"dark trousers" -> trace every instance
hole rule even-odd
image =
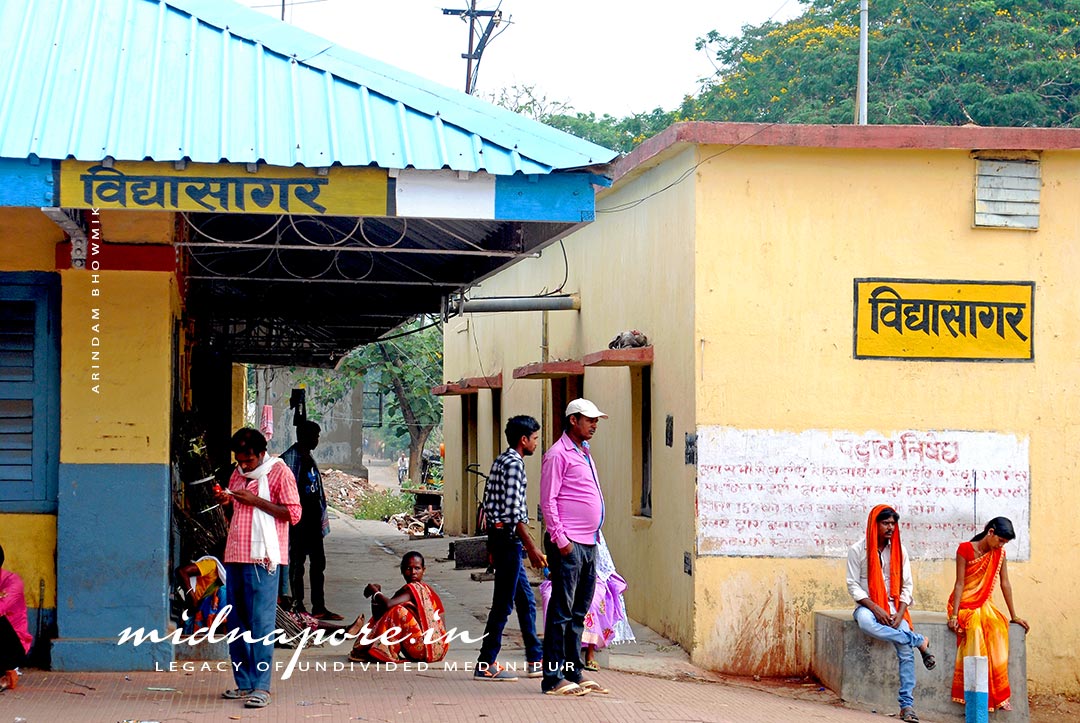
[[[485,635],[477,661],[490,664],[496,662],[500,651],[503,632],[511,611],[516,608],[528,662],[539,662],[543,656],[541,643],[536,633],[536,603],[523,562],[523,547],[514,527],[491,528],[488,537],[488,550],[492,557],[495,573],[493,597],[485,629]]]
[[[546,613],[543,645],[544,671],[542,690],[547,691],[557,686],[562,679],[576,683],[581,681],[583,665],[580,654],[584,620],[591,603],[595,586],[595,563],[596,545],[584,545],[573,541],[571,554],[563,556],[547,534],[544,543],[552,585],[551,594]]]
[[[263,643],[275,628],[279,579],[279,569],[270,574],[266,568],[260,565],[246,563],[226,563],[226,570],[228,583],[226,587],[227,602],[234,607],[227,619],[229,628],[250,631],[253,642],[247,642],[238,636],[229,646],[231,661],[235,663],[234,678],[238,688],[269,691],[273,664],[273,642]]]
[[[25,654],[22,643],[10,622],[6,617],[0,617],[0,673],[14,669],[24,664]]]
[[[320,612],[325,610],[324,588],[324,574],[326,563],[321,525],[321,519],[317,525],[302,524],[290,528],[289,574],[292,597],[295,602],[303,604],[305,593],[304,579],[305,571],[305,558],[310,560],[311,612]]]

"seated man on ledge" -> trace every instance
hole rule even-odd
[[[913,707],[913,696],[915,684],[914,649],[919,649],[924,666],[930,671],[937,663],[928,649],[928,641],[923,635],[913,632],[908,609],[912,601],[913,585],[908,554],[900,542],[899,515],[891,506],[877,505],[869,513],[865,538],[849,547],[846,579],[849,592],[857,605],[852,616],[862,631],[868,636],[894,644],[899,662],[899,693],[900,719],[906,723],[918,723],[919,719]]]

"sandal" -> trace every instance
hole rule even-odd
[[[594,659],[593,661],[586,661],[583,666],[583,670],[589,671],[596,672],[600,670],[599,666]]]
[[[928,670],[933,670],[936,666],[936,657],[928,650],[919,649],[920,654],[925,668]]]
[[[220,696],[225,699],[245,699],[251,695],[253,691],[252,689],[231,689],[224,691]]]
[[[346,634],[359,637],[363,630],[366,621],[364,615],[360,615],[346,630]]]
[[[556,695],[576,697],[584,695],[589,692],[578,684],[563,680],[556,687],[543,692],[546,695]]]
[[[609,694],[610,690],[604,687],[595,681],[588,679],[584,679],[579,684],[579,686],[589,692],[604,695]]]
[[[268,692],[260,690],[254,690],[247,698],[244,705],[248,708],[265,708],[270,702],[270,695]]]
[[[900,712],[900,720],[904,723],[920,723],[920,720],[913,707],[903,707]]]

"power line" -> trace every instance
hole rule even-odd
[[[470,95],[474,92],[480,61],[484,51],[491,42],[506,29],[505,27],[493,36],[492,32],[499,24],[503,22],[501,10],[501,0],[495,10],[476,10],[476,0],[470,0],[468,9],[456,9],[442,8],[442,14],[457,16],[468,23],[469,28],[468,51],[460,56],[467,60],[465,92]],[[477,20],[484,17],[488,18],[487,24],[477,39]],[[474,59],[476,64],[474,69]]]
[[[672,182],[660,189],[635,200],[621,203],[611,207],[601,209],[597,208],[595,213],[616,213],[632,209],[649,199],[667,191],[681,183],[691,176],[700,166],[709,161],[732,151],[750,142],[753,138],[779,124],[777,121],[764,126],[750,135],[726,148],[703,159],[688,169]]]

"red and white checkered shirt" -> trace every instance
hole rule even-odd
[[[287,506],[289,513],[289,520],[274,518],[280,549],[282,565],[288,563],[288,537],[290,524],[296,524],[300,519],[302,510],[294,477],[286,463],[273,464],[268,474],[270,499],[272,503]],[[247,563],[264,562],[251,559],[252,518],[255,508],[234,499],[232,503],[233,513],[228,535],[224,558],[225,563]],[[237,490],[245,487],[254,494],[258,495],[258,479],[246,479],[237,468],[229,479],[229,490]]]

